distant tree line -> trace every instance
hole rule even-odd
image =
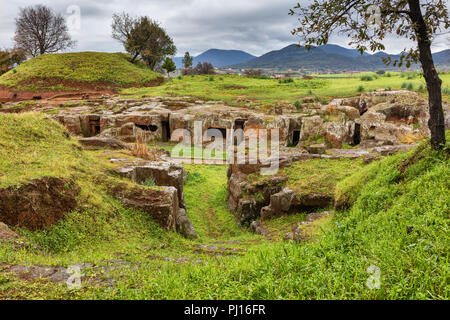
[[[214,67],[211,63],[207,62],[200,62],[193,68],[186,68],[182,69],[182,75],[212,75],[216,74]]]

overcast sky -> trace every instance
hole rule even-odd
[[[125,11],[133,15],[146,15],[159,21],[173,39],[178,49],[178,56],[189,50],[194,56],[210,48],[243,50],[258,56],[272,50],[277,50],[292,43],[296,43],[297,39],[290,32],[296,24],[297,18],[288,15],[289,9],[296,5],[297,0],[120,0],[55,0],[51,1],[41,0],[0,0],[0,47],[12,47],[15,28],[14,20],[18,13],[20,7],[38,4],[44,4],[70,18],[70,14],[74,17],[73,12],[67,12],[71,5],[79,6],[81,12],[80,29],[73,37],[77,42],[77,46],[72,51],[99,51],[114,52],[123,50],[121,45],[111,38],[111,17],[113,13]],[[388,43],[386,52],[397,53],[413,45],[407,41],[393,38]],[[449,48],[449,42],[442,39],[433,48],[433,52]],[[329,42],[347,46],[346,38],[335,36]]]

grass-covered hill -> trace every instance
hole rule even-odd
[[[130,63],[126,54],[118,53],[86,52],[78,52],[76,53],[46,54],[30,59],[12,70],[6,73],[0,77],[0,86],[6,87],[12,90],[31,90],[29,91],[50,90],[88,89],[95,90],[99,89],[108,90],[113,90],[126,87],[142,87],[155,85],[161,83],[163,77],[143,65]]]

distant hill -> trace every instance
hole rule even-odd
[[[256,57],[243,51],[237,50],[230,50],[210,49],[199,55],[194,58],[193,64],[194,66],[201,62],[208,62],[212,63],[216,67],[222,67],[237,64],[243,63],[252,59],[256,58]],[[178,69],[183,67],[182,61],[183,57],[177,57],[173,59]]]
[[[391,55],[381,52],[374,54],[365,53],[362,56],[357,49],[348,49],[335,45],[330,44],[313,48],[309,51],[304,48],[298,48],[296,44],[292,44],[280,50],[268,52],[260,57],[255,58],[243,63],[233,65],[233,68],[240,68],[244,69],[253,68],[291,69],[295,70],[302,69],[306,71],[330,71],[334,72],[345,71],[372,71],[387,68],[382,59],[383,57],[399,58],[395,55]],[[434,54],[435,62],[438,66],[450,66],[450,49]]]

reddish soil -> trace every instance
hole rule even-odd
[[[234,90],[232,89],[236,90],[243,89],[248,89],[248,87],[244,86],[228,86],[224,88],[228,90]]]
[[[23,86],[34,86],[39,87],[41,81],[45,81],[46,85],[50,87],[62,86],[66,88],[74,88],[73,90],[59,91],[46,90],[38,91],[29,91],[17,90],[4,86],[0,86],[0,103],[25,101],[30,100],[51,100],[60,99],[64,100],[71,99],[97,98],[108,93],[109,95],[116,94],[121,88],[131,88],[148,87],[161,85],[164,80],[165,79],[161,77],[144,85],[134,84],[120,87],[114,84],[103,82],[97,82],[91,83],[75,81],[71,81],[58,79],[33,79],[22,82],[18,85]]]

